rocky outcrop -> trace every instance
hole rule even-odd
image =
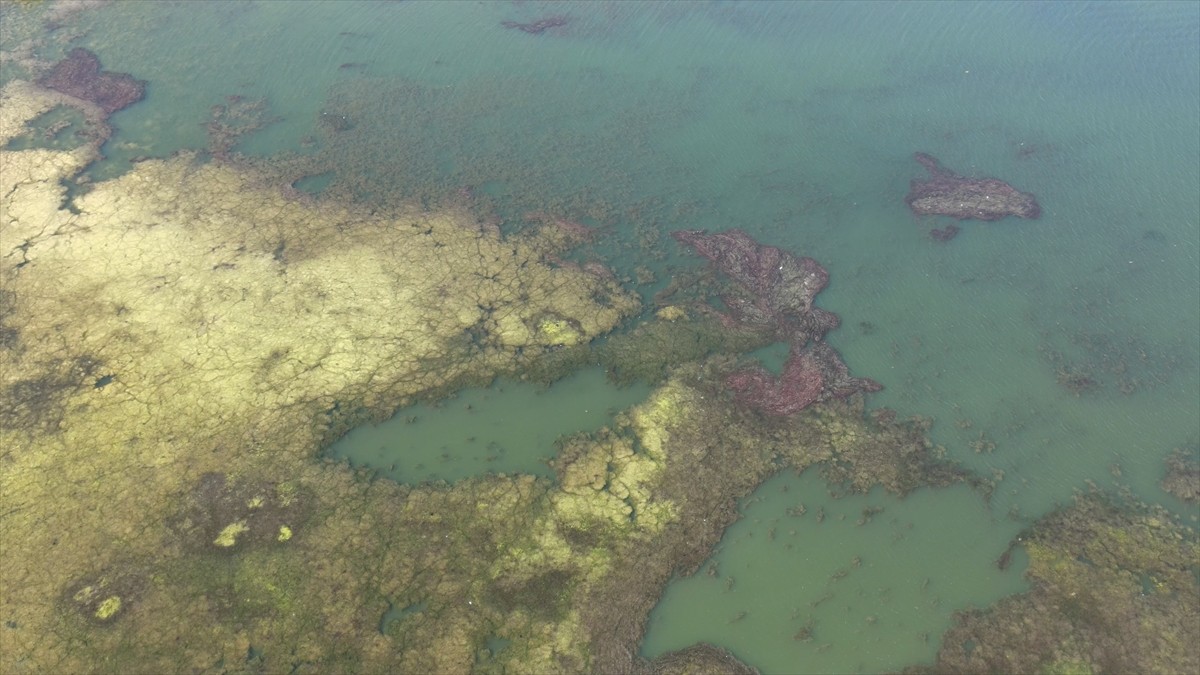
[[[724,320],[734,326],[766,331],[791,344],[789,357],[780,376],[774,377],[759,365],[739,370],[726,377],[726,384],[743,404],[771,416],[785,416],[799,412],[814,403],[834,397],[842,398],[859,391],[873,392],[883,388],[878,383],[868,379],[850,377],[846,366],[834,349],[821,340],[826,332],[838,326],[841,321],[835,314],[813,306],[814,297],[828,284],[829,274],[814,258],[799,257],[775,247],[761,245],[742,231],[737,229],[711,235],[700,231],[680,231],[672,234],[676,239],[689,245],[735,283],[736,289],[720,298],[730,311]]]
[[[1034,220],[1040,216],[1041,209],[1033,194],[1018,191],[1007,183],[993,178],[971,178],[962,176],[940,165],[937,159],[927,154],[918,152],[913,157],[928,170],[930,177],[926,181],[913,180],[905,201],[915,215],[945,215],[961,220],[970,219],[989,221],[999,220],[1009,215]]]

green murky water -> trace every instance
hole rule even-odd
[[[642,401],[650,390],[645,385],[619,389],[608,384],[603,371],[594,369],[574,374],[547,387],[526,383],[501,381],[486,389],[465,390],[450,399],[433,404],[411,405],[383,424],[356,428],[328,450],[328,455],[349,460],[352,465],[378,468],[381,474],[403,482],[416,483],[437,480],[452,482],[469,476],[492,472],[552,475],[545,461],[556,455],[555,439],[581,430],[596,429],[610,423],[613,413]]]
[[[902,501],[877,491],[861,496],[832,498],[820,477],[785,473],[768,481],[742,506],[742,519],[727,531],[718,553],[702,572],[672,585],[651,621],[646,652],[684,648],[700,638],[751,658],[765,672],[875,672],[926,659],[930,647],[950,624],[951,613],[965,604],[986,605],[1000,595],[1023,591],[1018,563],[1001,572],[993,563],[1007,546],[993,538],[1004,527],[975,494],[963,487],[934,492],[921,490]],[[943,547],[951,536],[959,547],[949,556]]]
[[[818,304],[843,316],[843,327],[829,336],[855,373],[886,385],[868,404],[936,418],[932,436],[954,458],[1001,481],[990,504],[964,490],[920,491],[902,502],[879,495],[832,499],[814,476],[776,476],[749,500],[712,561],[716,572],[674,582],[652,616],[642,652],[648,656],[708,639],[767,672],[880,670],[931,659],[953,610],[985,604],[1021,588],[1019,561],[1002,574],[993,563],[1017,531],[1090,481],[1125,484],[1141,497],[1182,509],[1156,487],[1167,452],[1200,443],[1200,161],[1200,11],[1194,3],[560,3],[123,2],[83,16],[76,43],[97,51],[106,67],[151,81],[146,101],[112,118],[118,129],[95,176],[118,174],[128,158],[205,147],[210,108],[234,96],[265,99],[277,120],[239,146],[247,154],[334,152],[321,139],[322,112],[349,116],[358,139],[329,158],[359,176],[364,194],[427,198],[470,185],[510,221],[535,208],[603,224],[600,252],[622,273],[644,266],[663,283],[683,260],[664,235],[673,228],[743,228],[762,241],[819,259],[832,273]],[[429,407],[402,410],[392,422],[351,432],[333,452],[407,481],[459,478],[487,471],[543,473],[557,435],[605,425],[610,411],[638,401],[645,389],[615,390],[589,371],[545,391],[506,382]],[[943,222],[914,220],[902,202],[910,179],[922,175],[910,155],[926,150],[958,172],[996,175],[1040,196],[1041,220],[967,224],[950,244],[931,243],[926,232]],[[530,21],[548,13],[567,14],[569,26],[537,36],[501,28],[501,20]],[[1098,384],[1078,396],[1061,382],[1070,373],[1086,374]],[[864,509],[884,509],[859,526]]]

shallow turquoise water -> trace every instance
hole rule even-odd
[[[962,490],[921,492],[900,503],[877,495],[832,501],[813,477],[778,477],[761,489],[714,559],[721,573],[741,577],[730,592],[708,576],[675,582],[653,616],[642,653],[651,656],[707,638],[768,672],[878,670],[930,659],[953,610],[992,601],[1019,588],[1020,564],[1001,575],[992,564],[1014,533],[1091,481],[1129,485],[1138,495],[1181,509],[1156,487],[1166,452],[1200,444],[1200,7],[1194,3],[536,3],[166,2],[117,4],[83,18],[92,28],[78,42],[98,52],[106,68],[151,80],[147,101],[113,118],[120,129],[97,176],[120,171],[125,158],[204,147],[209,109],[229,95],[264,97],[282,120],[246,140],[244,152],[320,152],[319,115],[328,109],[359,111],[375,142],[360,157],[383,168],[375,188],[421,197],[475,184],[506,214],[541,208],[603,223],[617,269],[651,266],[665,280],[686,255],[657,260],[639,243],[678,228],[743,228],[762,241],[820,259],[833,279],[817,303],[843,316],[843,327],[828,337],[855,372],[887,386],[868,403],[936,418],[933,436],[955,459],[1003,479],[990,505]],[[453,479],[479,471],[538,471],[557,434],[604,425],[606,409],[638,400],[584,375],[569,398],[586,416],[546,415],[549,398],[513,389],[466,393],[436,410],[401,411],[393,431],[361,429],[347,439],[405,480]],[[1037,194],[1045,212],[1039,221],[968,222],[950,244],[934,244],[925,234],[943,221],[913,219],[902,201],[910,180],[922,174],[911,153],[929,151],[958,172],[994,175]],[[885,512],[861,528],[837,520],[786,522],[796,494],[852,521],[866,504],[884,504]],[[500,20],[528,21],[553,12],[572,18],[564,29],[531,36],[499,27]],[[1078,398],[1056,381],[1059,367],[1085,368],[1101,385]],[[836,601],[810,606],[855,555],[863,564],[837,583]],[[813,641],[796,642],[796,607],[813,609]],[[388,447],[422,447],[429,456],[394,460]]]

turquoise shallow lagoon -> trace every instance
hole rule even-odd
[[[657,280],[640,288],[647,299],[682,268],[697,265],[666,236],[672,229],[742,229],[765,243],[818,259],[832,278],[817,302],[843,319],[829,338],[855,373],[885,385],[867,404],[934,418],[932,437],[952,457],[999,483],[990,501],[964,489],[919,492],[902,501],[875,494],[835,499],[816,476],[777,475],[748,500],[704,573],[672,583],[652,616],[641,652],[649,658],[705,639],[766,672],[873,672],[932,660],[953,612],[1022,590],[1020,560],[1003,573],[993,563],[1019,531],[1090,483],[1127,486],[1140,498],[1197,516],[1158,487],[1167,453],[1200,447],[1200,4],[1193,3],[1031,3],[233,2],[119,2],[73,18],[74,43],[97,52],[106,68],[150,81],[146,101],[113,116],[117,130],[94,177],[117,175],[131,158],[205,148],[211,108],[234,96],[264,100],[275,122],[245,138],[238,150],[252,156],[327,155],[362,199],[440,199],[468,187],[514,228],[528,211],[546,211],[600,226],[593,249],[624,276],[647,270]],[[432,406],[401,410],[392,422],[351,432],[333,453],[402,481],[454,480],[486,471],[545,474],[556,436],[603,427],[613,410],[641,401],[645,388],[615,389],[594,370],[544,389],[505,382]],[[928,152],[962,174],[996,176],[1037,195],[1044,213],[1037,221],[966,222],[953,242],[934,242],[927,233],[950,220],[913,217],[903,201],[911,179],[924,177],[914,151]],[[566,25],[535,35],[502,27],[501,21],[532,21],[552,13],[570,18]],[[331,118],[347,118],[353,151],[329,148],[321,131]],[[1065,385],[1080,374],[1095,383],[1081,391]]]

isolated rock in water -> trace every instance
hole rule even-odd
[[[75,48],[46,75],[39,82],[42,86],[95,104],[109,115],[141,100],[144,96],[146,82],[126,74],[101,71],[99,61],[95,54],[83,48]]]
[[[962,176],[942,167],[936,158],[918,151],[913,157],[929,171],[931,177],[925,181],[913,180],[906,201],[913,213],[919,215],[943,215],[961,219],[974,219],[988,221],[998,220],[1010,215],[1028,219],[1037,219],[1042,211],[1034,195],[1017,190],[1005,182],[992,178],[975,179]]]
[[[761,245],[740,229],[733,230],[712,234],[697,230],[676,231],[671,234],[677,240],[691,247],[700,255],[712,261],[715,267],[748,293],[744,296],[722,296],[736,322],[759,328],[773,327],[788,338],[801,331],[816,339],[839,324],[836,315],[813,307],[813,299],[828,284],[829,274],[815,259],[795,256],[776,247]]]

